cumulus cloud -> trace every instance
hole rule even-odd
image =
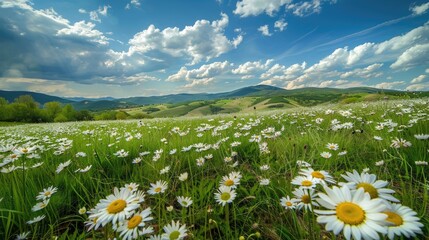
[[[398,86],[405,84],[405,82],[403,81],[395,81],[393,82],[385,82],[379,83],[374,86],[375,88],[384,89],[397,89]]]
[[[340,75],[341,78],[346,78],[357,77],[366,79],[380,77],[382,74],[382,72],[376,72],[384,65],[381,63],[376,63],[363,68],[357,68],[351,71],[346,72]]]
[[[183,67],[176,73],[169,76],[166,81],[172,82],[183,81],[194,82],[204,82],[208,83],[212,81],[216,77],[229,72],[232,70],[233,64],[227,61],[222,62],[216,62],[209,64],[203,65],[200,67],[195,69],[189,70],[185,67]],[[213,79],[209,81],[208,79]]]
[[[413,79],[412,79],[411,83],[414,84],[421,83],[426,80],[426,75],[422,75],[424,74],[420,75],[417,77]]]
[[[426,13],[429,8],[429,2],[419,5],[411,7],[410,9],[414,16],[415,15],[422,15]]]
[[[108,10],[108,9],[112,7],[108,5],[107,6],[99,7],[98,10],[91,11],[89,12],[90,18],[93,21],[100,22],[101,24],[101,18],[100,20],[99,14],[103,16],[107,16]]]
[[[397,59],[390,67],[393,69],[400,69],[407,70],[414,66],[425,65],[429,64],[429,43],[425,44],[419,44],[412,47],[408,49],[400,55]]]
[[[406,87],[406,90],[411,91],[421,91],[426,90],[426,92],[429,88],[429,81],[428,83],[412,84]]]
[[[181,30],[177,27],[173,28],[168,28],[161,30],[152,25],[145,30],[136,34],[129,42],[130,46],[128,55],[144,54],[162,60],[165,58],[186,58],[190,60],[189,64],[193,65],[203,61],[208,61],[221,55],[237,47],[241,42],[243,38],[240,34],[235,39],[229,40],[224,33],[224,29],[228,24],[229,20],[227,15],[222,13],[222,19],[211,22],[206,20],[197,20],[193,26],[187,26]]]
[[[58,36],[75,36],[80,38],[82,37],[87,39],[92,42],[98,43],[103,45],[107,45],[109,39],[101,32],[95,29],[94,30],[95,24],[91,23],[92,22],[79,21],[74,24],[62,29],[58,30],[57,35]]]
[[[269,32],[269,28],[268,25],[262,25],[264,26],[260,26],[258,29],[258,31],[260,31],[262,35],[266,36],[270,36],[273,35]]]
[[[285,30],[288,24],[284,19],[281,19],[277,20],[274,24],[274,28],[278,30],[275,31],[279,31],[281,32]]]
[[[236,5],[236,9],[234,10],[234,14],[240,15],[242,17],[255,16],[259,15],[264,12],[269,15],[272,16],[283,6],[291,2],[291,0],[240,0],[242,1],[238,1]]]
[[[256,74],[261,71],[264,70],[268,69],[274,60],[272,59],[267,59],[264,64],[262,61],[260,61],[248,62],[241,64],[236,68],[232,70],[232,74],[249,75]]]

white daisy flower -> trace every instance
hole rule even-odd
[[[153,219],[154,218],[150,216],[151,212],[151,208],[147,208],[147,209],[133,215],[129,220],[125,220],[117,229],[116,231],[121,233],[119,235],[121,238],[127,240],[140,238],[138,237],[148,234],[155,232],[154,231],[152,226],[146,227],[145,228],[146,224],[144,223]]]
[[[303,208],[306,210],[312,211],[314,205],[315,206],[319,206],[315,200],[316,196],[314,189],[307,189],[297,188],[291,193],[293,193],[295,197],[298,201],[296,202],[297,204],[296,208],[299,210]]]
[[[137,203],[138,199],[128,188],[119,189],[115,187],[114,189],[114,193],[106,197],[106,199],[101,199],[99,203],[95,207],[94,213],[89,216],[90,219],[96,219],[97,223],[102,225],[104,227],[108,223],[115,224],[119,222],[123,222],[127,218],[133,214],[134,210],[136,210],[140,205]]]
[[[49,203],[50,199],[48,198],[42,201],[43,202],[38,202],[37,204],[32,207],[32,210],[33,212],[38,211],[46,207],[47,207],[47,206]]]
[[[164,193],[165,191],[168,187],[168,183],[165,181],[160,180],[155,183],[156,184],[150,183],[151,187],[147,192],[152,195],[158,194],[160,193]]]
[[[307,176],[296,176],[293,180],[292,178],[291,184],[299,186],[300,188],[307,189],[311,189],[315,188],[318,183],[320,183],[320,182],[319,178],[315,178],[310,175],[305,175]]]
[[[58,188],[56,187],[51,186],[49,187],[42,190],[44,191],[39,192],[39,194],[36,198],[36,200],[44,200],[51,197],[52,195],[53,194],[57,192]]]
[[[164,240],[169,240],[174,239],[176,240],[183,239],[188,235],[187,233],[186,224],[182,225],[181,225],[179,221],[176,222],[172,221],[172,223],[167,225],[163,227],[163,229],[165,233],[163,234],[161,239]]]
[[[386,209],[386,206],[381,199],[371,199],[368,193],[365,193],[363,189],[352,192],[346,184],[340,188],[334,186],[332,189],[328,187],[324,187],[326,193],[319,193],[318,196],[317,202],[328,210],[314,210],[315,213],[320,214],[317,218],[317,223],[326,224],[325,229],[332,232],[337,236],[342,230],[346,239],[348,240],[352,237],[357,240],[364,239],[379,239],[378,233],[384,234],[388,233],[384,225],[387,215],[382,212]]]
[[[183,207],[189,207],[193,202],[191,198],[189,197],[180,196],[176,198],[178,199],[177,200],[179,204]]]
[[[307,176],[312,176],[316,181],[325,185],[328,183],[335,184],[336,182],[332,176],[326,171],[322,170],[316,171],[314,169],[310,168],[306,169],[301,169],[299,173],[302,175]]]
[[[386,221],[390,224],[387,228],[387,234],[388,238],[392,240],[396,236],[400,236],[404,235],[407,238],[411,238],[416,237],[416,234],[423,234],[421,229],[424,225],[418,221],[421,221],[416,215],[418,214],[410,208],[406,206],[399,204],[390,204],[387,210],[383,213],[387,215]]]
[[[280,200],[280,204],[286,209],[295,209],[297,205],[297,201],[298,203],[299,201],[300,200],[293,198],[292,199],[288,196],[284,197],[283,196]]]
[[[234,200],[236,196],[236,192],[231,187],[225,186],[220,186],[217,193],[215,193],[215,197],[216,201],[217,202],[223,206],[227,205],[226,204],[226,203],[230,203]]]
[[[188,178],[188,174],[189,173],[185,172],[181,174],[180,174],[178,178],[179,178],[180,181],[186,181]]]
[[[348,185],[351,190],[355,190],[359,188],[363,188],[365,192],[369,193],[371,198],[379,198],[393,202],[398,202],[400,201],[391,195],[396,192],[393,189],[383,188],[388,185],[388,181],[378,180],[375,174],[371,174],[364,172],[360,174],[355,170],[353,170],[353,173],[347,172],[346,171],[346,175],[340,175],[346,180],[350,182],[346,183],[342,183],[339,185],[344,185],[344,184]]]
[[[30,225],[35,223],[39,222],[45,218],[45,215],[41,215],[39,216],[38,216],[34,218],[33,219],[26,222],[26,223]]]

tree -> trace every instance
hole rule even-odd
[[[76,112],[71,104],[68,104],[64,106],[61,112],[62,115],[66,118],[67,118],[68,121],[75,121],[76,119]]]
[[[48,102],[44,104],[44,110],[49,120],[49,121],[53,121],[58,114],[62,112],[61,103],[59,102]]]
[[[118,120],[122,120],[127,119],[128,115],[128,114],[122,111],[120,111],[116,113],[116,119]]]
[[[37,109],[39,104],[35,101],[31,95],[22,95],[20,96],[13,101],[16,103],[24,104],[27,108],[32,109]]]

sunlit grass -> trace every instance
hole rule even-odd
[[[63,239],[106,239],[120,236],[112,224],[89,231],[85,223],[91,213],[79,214],[79,210],[84,207],[89,210],[113,192],[114,187],[120,188],[130,183],[139,184],[138,189],[145,192],[144,201],[140,203],[140,210],[150,207],[153,220],[146,222],[145,227],[153,227],[153,234],[164,234],[163,227],[175,220],[186,225],[187,239],[306,239],[335,238],[334,234],[317,222],[317,215],[307,210],[285,209],[280,203],[281,198],[288,195],[292,197],[295,187],[290,181],[297,176],[302,168],[296,161],[304,161],[311,164],[312,168],[329,172],[336,181],[345,182],[341,175],[356,170],[360,173],[365,170],[390,183],[387,187],[395,191],[394,196],[404,205],[414,209],[422,225],[423,236],[429,234],[428,201],[429,184],[427,180],[428,165],[429,151],[428,139],[416,139],[415,134],[429,134],[427,99],[416,101],[378,102],[368,105],[333,105],[315,108],[304,108],[260,114],[257,110],[241,116],[225,115],[189,118],[135,121],[86,122],[58,124],[33,124],[0,128],[0,162],[4,163],[1,169],[0,208],[0,239],[8,239],[29,231],[29,239],[48,239],[57,235]],[[235,188],[236,198],[224,206],[217,203],[215,197],[223,177],[233,172],[239,172],[242,177]],[[42,190],[51,186],[57,187],[58,191],[49,198],[49,205],[34,213],[31,208],[39,202],[36,198]],[[161,180],[169,184],[165,192],[153,195],[149,194],[150,184]],[[17,160],[6,162],[13,151],[23,147],[29,148],[37,146],[31,153],[23,153]],[[396,148],[391,146],[396,137],[410,142],[412,146]],[[191,197],[192,204],[183,208],[177,201],[178,196]],[[58,165],[69,160],[71,164],[57,174]],[[39,222],[31,224],[26,223],[39,215],[47,216]],[[339,144],[337,150],[327,149],[327,143]],[[186,180],[178,179],[185,171],[188,175]],[[260,183],[262,179],[269,180],[268,186]],[[87,173],[82,169],[91,166]],[[31,168],[38,163],[42,165]]]

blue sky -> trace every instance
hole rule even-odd
[[[108,1],[80,0],[71,1],[59,0],[0,0],[0,90],[26,90],[66,97],[76,96],[91,97],[111,96],[115,97],[148,96],[179,93],[222,92],[253,85],[264,84],[290,89],[306,87],[348,87],[367,86],[387,89],[414,90],[429,90],[429,1],[379,0],[311,0],[307,1],[283,0],[115,0]]]

